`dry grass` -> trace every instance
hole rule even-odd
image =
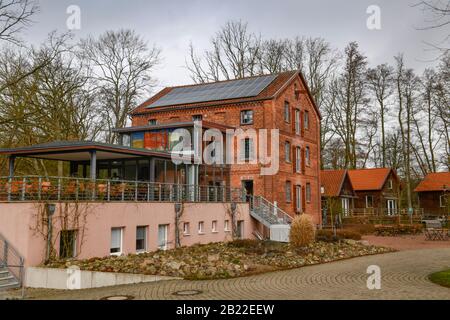
[[[295,247],[303,247],[308,245],[314,242],[315,238],[315,227],[313,222],[310,216],[304,214],[297,217],[292,221],[290,233],[290,243]]]

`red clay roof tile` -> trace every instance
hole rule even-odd
[[[442,191],[444,190],[444,186],[446,186],[447,190],[450,190],[450,172],[439,172],[437,173],[430,173],[426,176],[424,178],[415,189],[414,191],[416,192],[433,191]]]
[[[350,170],[348,171],[351,182],[355,191],[372,190],[381,190],[391,170],[390,168],[377,168],[373,169],[366,169]]]
[[[341,190],[344,179],[346,175],[346,170],[321,170],[321,184],[324,190],[323,196],[332,197],[336,197],[340,195]]]

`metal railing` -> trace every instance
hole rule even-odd
[[[272,224],[289,224],[292,222],[292,218],[284,211],[263,197],[261,196],[254,196],[250,198],[250,202],[251,210],[262,217],[267,219]]]
[[[100,179],[94,180],[82,178],[27,176],[20,177],[0,177],[0,201],[13,202],[36,201],[96,201],[115,202],[119,201],[158,202],[245,202],[244,190],[223,186],[208,186],[151,182],[116,180],[104,180]]]
[[[0,267],[7,268],[11,275],[14,277],[21,287],[23,287],[24,281],[24,259],[19,253],[7,240],[7,239],[0,234]]]
[[[377,208],[355,208],[349,210],[348,214],[344,215],[347,216],[392,216],[405,215],[409,215],[408,210],[406,209],[399,209]],[[412,216],[420,216],[424,214],[423,209],[418,208],[414,208]]]

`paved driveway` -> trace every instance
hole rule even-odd
[[[200,281],[193,281],[177,280],[146,284],[132,285],[78,291],[62,292],[32,290],[28,293],[33,297],[40,299],[99,299],[106,296],[117,295],[131,295],[138,299],[292,299],[450,299],[450,289],[433,284],[427,280],[427,275],[450,267],[450,247],[439,249],[413,250],[351,259],[342,261],[290,270],[263,274],[255,276],[224,280]],[[368,276],[366,270],[369,265],[378,265],[381,269],[381,290],[368,290],[366,285]],[[172,293],[183,290],[199,290],[203,293],[193,296],[177,296]]]

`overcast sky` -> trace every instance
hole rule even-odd
[[[191,80],[184,66],[190,40],[199,49],[206,49],[210,39],[218,28],[230,19],[247,21],[251,31],[258,33],[264,38],[282,38],[300,36],[323,37],[335,47],[341,49],[350,41],[358,41],[361,49],[368,57],[370,64],[376,64],[393,61],[393,56],[404,51],[407,64],[420,72],[434,63],[429,61],[438,54],[430,50],[423,42],[439,43],[450,33],[448,29],[422,31],[417,29],[426,25],[426,19],[431,17],[425,14],[417,7],[411,7],[420,0],[316,0],[312,1],[296,0],[239,0],[191,0],[165,0],[161,1],[129,0],[40,0],[41,12],[34,18],[35,24],[26,31],[25,39],[35,45],[45,40],[48,33],[54,30],[61,32],[67,32],[66,20],[69,16],[66,12],[68,5],[78,5],[81,10],[81,29],[74,32],[76,36],[97,35],[107,30],[123,28],[133,28],[150,43],[154,43],[162,49],[163,62],[155,73],[161,86],[191,83]],[[365,11],[369,5],[378,5],[381,10],[381,30],[369,30],[366,26],[366,21],[369,15]]]

